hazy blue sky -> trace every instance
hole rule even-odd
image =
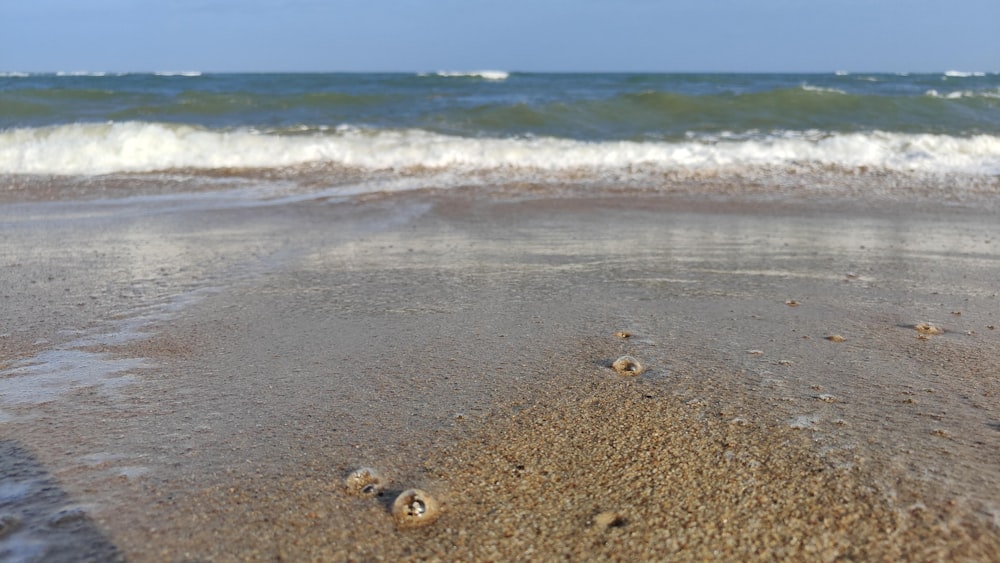
[[[0,71],[113,71],[136,70],[268,71],[464,70],[589,71],[934,71],[949,70],[1000,71],[1000,0],[325,0],[0,0]]]

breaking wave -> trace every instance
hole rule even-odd
[[[450,169],[471,172],[501,169],[563,172],[577,170],[627,170],[631,168],[708,170],[741,167],[765,167],[809,165],[876,168],[914,172],[1000,175],[1000,136],[984,134],[961,137],[926,133],[789,131],[695,135],[676,141],[582,140],[548,137],[473,138],[448,135],[417,129],[383,130],[343,127],[284,134],[267,133],[247,128],[221,130],[189,125],[132,121],[119,123],[77,124],[0,130],[0,173],[16,174],[93,175],[120,172],[143,172],[177,169],[271,168],[316,163],[375,170]]]

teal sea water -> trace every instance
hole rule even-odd
[[[447,73],[410,74],[218,74],[184,73],[112,74],[0,74],[0,174],[90,175],[173,171],[194,174],[221,169],[326,168],[405,173],[419,171],[461,176],[459,183],[492,171],[526,179],[586,175],[621,178],[641,172],[734,173],[767,169],[873,169],[913,175],[945,174],[994,179],[1000,174],[1000,74],[956,72],[933,74],[546,74],[494,72]]]

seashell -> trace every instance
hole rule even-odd
[[[386,481],[382,475],[376,470],[368,467],[362,467],[350,473],[345,480],[345,485],[348,492],[355,495],[372,497],[381,495],[385,485]]]
[[[925,322],[926,323],[921,323],[914,326],[915,330],[919,333],[923,335],[936,335],[941,334],[945,332],[942,328]]]
[[[592,519],[594,525],[601,528],[623,527],[626,523],[626,519],[619,513],[615,511],[604,511],[594,516]]]
[[[393,516],[399,528],[413,528],[428,525],[437,520],[441,513],[440,505],[437,500],[424,491],[417,489],[410,489],[401,493],[394,501],[391,510]]]
[[[644,370],[644,368],[640,362],[635,358],[626,354],[614,361],[611,366],[619,375],[625,375],[632,376],[641,374]]]
[[[846,341],[846,338],[842,336],[837,334],[833,334],[833,335],[826,336],[825,339],[830,341],[833,342],[837,342],[837,343]]]
[[[632,337],[632,333],[628,331],[624,330],[619,330],[621,331],[616,331],[613,336],[614,336],[621,339],[628,339],[628,338]]]

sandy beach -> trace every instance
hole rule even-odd
[[[0,559],[21,560],[237,561],[514,560],[1000,560],[1000,274],[1000,216],[993,205],[887,201],[596,192],[574,196],[541,190],[471,195],[460,189],[345,198],[234,201],[221,192],[68,196],[54,187],[54,202],[7,192],[1,207],[4,323],[0,331]],[[442,502],[441,516],[425,527],[399,528],[389,510],[397,493],[419,487]],[[343,480],[358,467],[376,468],[388,482],[378,497],[352,495]],[[618,375],[610,365],[623,354],[635,357],[645,369],[639,375]]]

